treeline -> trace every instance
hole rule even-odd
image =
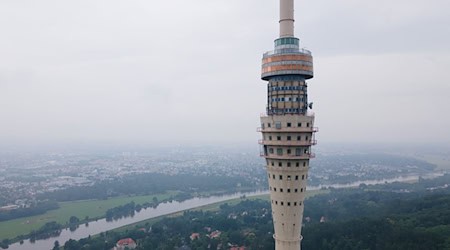
[[[189,175],[184,174],[175,176],[153,173],[134,175],[121,177],[114,180],[99,182],[92,186],[80,187],[74,187],[49,193],[39,195],[38,199],[47,199],[59,201],[69,201],[91,199],[106,199],[109,197],[124,195],[146,195],[160,193],[171,190],[183,190],[190,193],[216,191],[222,190],[227,191],[236,191],[240,189],[254,189],[251,183],[244,178],[238,177],[199,176]]]
[[[41,201],[27,208],[20,208],[8,211],[1,211],[0,214],[0,222],[24,217],[39,215],[43,214],[48,211],[51,210],[58,209],[59,207],[58,203],[54,201]]]
[[[29,234],[30,240],[31,241],[33,241],[41,239],[46,239],[52,237],[58,236],[61,232],[61,231],[64,227],[60,224],[54,221],[47,223],[37,230],[33,231]]]
[[[130,203],[109,209],[107,210],[106,215],[106,219],[107,221],[111,221],[114,219],[119,219],[123,217],[134,216],[134,215],[137,209],[138,210],[142,209],[142,206],[138,204],[137,206],[134,202],[130,202]]]

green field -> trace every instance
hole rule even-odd
[[[147,202],[152,202],[152,200],[155,196],[160,201],[168,200],[172,196],[176,195],[178,192],[168,192],[164,194],[156,194],[158,195],[123,197],[111,198],[107,200],[94,200],[70,202],[65,202],[59,203],[60,207],[59,209],[49,211],[44,214],[36,216],[28,217],[2,222],[0,222],[0,240],[7,239],[13,239],[20,235],[25,235],[41,227],[48,222],[55,221],[61,224],[66,224],[71,216],[75,216],[84,221],[87,215],[90,219],[90,220],[104,217],[108,209],[122,205],[133,201],[137,204],[143,204]]]
[[[154,223],[166,217],[172,217],[181,216],[184,211],[180,211],[182,212],[178,212],[153,218],[148,220],[142,221],[112,230],[110,231],[123,232],[137,227],[141,227],[146,224],[152,225]],[[188,209],[191,211],[218,211],[221,205],[226,203],[230,205],[235,205],[242,201],[242,198],[235,198],[237,199],[228,200],[212,204],[199,207],[192,209]],[[329,190],[316,190],[312,191],[306,191],[306,198],[309,198],[318,195],[322,194],[326,194],[330,192]],[[245,198],[246,199],[254,200],[259,199],[263,200],[270,201],[270,197],[268,193],[264,195],[253,196]]]

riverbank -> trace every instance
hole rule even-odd
[[[105,200],[91,200],[67,202],[60,202],[59,204],[60,208],[48,211],[44,214],[0,222],[0,239],[11,239],[11,241],[19,241],[20,236],[29,234],[33,231],[37,230],[47,223],[54,221],[63,225],[68,225],[71,216],[75,216],[81,220],[80,224],[88,223],[94,221],[104,218],[107,210],[133,201],[137,204],[141,205],[147,202],[151,202],[156,198],[160,202],[166,202],[180,192],[172,191],[166,192],[167,193],[144,196],[125,196],[112,198]]]
[[[263,194],[261,195],[249,196],[245,196],[233,199],[222,201],[215,203],[206,205],[191,209],[188,209],[181,211],[153,218],[135,223],[131,224],[115,229],[109,231],[119,232],[123,232],[135,228],[139,228],[147,225],[151,225],[160,220],[166,217],[175,217],[180,216],[186,211],[215,211],[219,210],[220,206],[227,203],[232,206],[237,204],[243,200],[247,199],[252,200],[256,200],[258,199],[263,200],[270,201],[270,194]],[[326,194],[330,192],[330,190],[311,190],[306,192],[306,199],[313,197],[317,195]],[[99,235],[94,235],[97,236]]]
[[[202,206],[219,202],[238,198],[244,195],[250,196],[255,195],[267,194],[267,191],[260,192],[236,193],[230,195],[207,197],[198,198],[198,197],[182,201],[173,201],[161,203],[155,208],[153,207],[143,209],[131,216],[122,218],[117,220],[109,221],[102,219],[92,222],[86,225],[84,224],[80,225],[76,230],[63,229],[58,236],[46,239],[34,241],[26,240],[22,244],[16,243],[9,246],[9,250],[23,250],[46,249],[51,249],[56,240],[62,244],[71,239],[77,240],[88,237],[92,235],[96,235],[102,232],[108,231],[150,219],[179,212],[184,210],[197,208]]]

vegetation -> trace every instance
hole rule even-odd
[[[445,176],[433,181],[423,180],[415,184],[398,184],[370,187],[363,185],[358,189],[342,190],[332,190],[328,194],[312,197],[305,202],[305,209],[303,233],[304,239],[302,243],[304,249],[335,250],[385,249],[389,250],[450,249],[450,187],[444,185],[441,189],[436,186],[445,182],[450,183],[450,176]],[[223,204],[217,209],[187,211],[176,216],[168,217],[114,232],[103,233],[99,236],[71,243],[73,248],[64,248],[65,250],[76,249],[108,249],[121,238],[130,237],[137,241],[140,249],[172,249],[186,245],[194,249],[216,249],[218,245],[227,246],[232,245],[245,246],[249,249],[273,249],[273,230],[269,201],[247,199],[237,204]],[[199,233],[199,239],[190,240],[192,233]],[[216,230],[221,231],[220,236],[215,237],[210,234]]]
[[[254,185],[244,178],[238,177],[201,176],[197,176],[185,174],[173,176],[155,173],[143,174],[126,176],[110,181],[105,181],[97,183],[92,186],[80,187],[74,187],[49,193],[41,194],[38,199],[44,200],[44,199],[60,201],[71,201],[93,199],[106,199],[113,197],[127,195],[147,195],[166,192],[169,190],[183,190],[186,196],[193,193],[202,192],[221,191],[234,192],[238,190],[255,189]]]
[[[130,237],[137,240],[140,244],[139,249],[173,249],[177,246],[186,245],[190,246],[194,249],[206,249],[209,244],[211,244],[211,249],[215,249],[219,245],[229,241],[247,244],[255,249],[273,249],[272,236],[266,233],[272,229],[270,214],[270,206],[268,202],[260,200],[245,200],[234,206],[226,204],[222,204],[218,212],[209,211],[205,212],[201,211],[186,211],[181,216],[170,218],[165,218],[151,225],[147,224],[129,231],[121,232],[109,232],[102,234],[98,237],[94,237],[81,240],[77,242],[72,241],[68,242],[64,245],[64,250],[87,249],[110,249],[120,239],[124,237]],[[191,241],[190,237],[192,232],[199,232],[201,235],[199,239]],[[213,232],[220,229],[220,234],[216,237]],[[237,216],[236,219],[229,219],[230,215]],[[266,239],[266,242],[259,242],[262,238]],[[270,247],[266,248],[262,248],[265,244]]]
[[[131,202],[114,208],[112,208],[107,210],[106,215],[106,219],[107,221],[111,221],[114,219],[119,219],[123,217],[133,216],[136,210],[140,210],[141,208],[141,206],[140,205],[136,206],[137,205],[133,202]]]
[[[49,222],[55,221],[55,222],[69,227],[71,215],[80,218],[80,223],[82,223],[105,217],[107,210],[133,201],[137,204],[144,204],[153,202],[156,199],[161,202],[169,200],[177,196],[178,192],[166,192],[168,193],[145,196],[127,196],[117,197],[106,200],[93,200],[70,202],[61,202],[57,204],[61,207],[54,210],[48,211],[44,214],[1,222],[0,225],[0,239],[16,239],[20,236],[23,236],[37,230]]]
[[[21,208],[8,211],[0,211],[0,222],[14,219],[26,217],[43,214],[48,211],[51,210],[58,209],[59,207],[58,203],[53,201],[43,201],[35,204],[28,208]]]
[[[303,243],[305,248],[310,249],[412,249],[450,249],[450,189],[429,193],[398,193],[374,191],[355,191],[333,192],[331,197],[317,197],[305,202],[305,215],[311,218],[312,223],[305,226]],[[327,219],[328,223],[317,223],[323,217]],[[313,210],[320,207],[319,211]]]
[[[49,238],[53,236],[57,236],[60,234],[61,230],[63,227],[63,225],[56,223],[58,222],[53,221],[47,223],[36,231],[32,231],[29,235],[30,236],[30,240],[32,241],[40,239],[44,239]]]

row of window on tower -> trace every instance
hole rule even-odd
[[[279,109],[281,108],[274,108],[270,107],[268,110],[268,113],[271,114],[291,114],[295,113],[296,114],[301,113],[299,112],[305,113],[307,109],[306,104],[305,107],[303,109],[293,108]]]
[[[300,180],[300,176],[298,175],[293,176],[289,175],[287,175],[286,178],[287,182],[288,181],[294,180],[293,179],[297,181]],[[271,174],[268,174],[268,177],[270,180],[271,176],[273,180],[276,180],[277,179],[275,174],[272,174],[272,177]],[[283,180],[283,175],[279,175],[278,178],[279,180]],[[304,175],[302,175],[301,178],[301,180],[305,180],[305,178],[308,178]]]
[[[279,141],[283,140],[285,138],[282,136],[276,136],[276,140]],[[291,141],[292,140],[292,136],[287,136],[285,137],[287,141]],[[301,141],[302,137],[303,136],[296,136],[297,141]],[[309,136],[305,136],[305,141],[309,141],[310,137]],[[273,140],[273,137],[271,136],[267,136],[268,140]]]
[[[303,102],[304,100],[304,98],[302,97],[281,97],[277,98],[271,98],[271,101],[274,102]]]
[[[302,206],[302,202],[301,201],[297,203],[298,202],[288,202],[280,201],[280,202],[272,200],[272,202],[271,200],[272,204],[278,205],[279,203],[282,207],[283,206],[286,204],[286,206],[291,206],[292,203],[294,205],[292,206],[297,206],[298,203],[298,206]],[[295,227],[295,224],[294,225]]]
[[[282,167],[284,166],[283,162],[279,161],[276,165],[274,161],[270,161],[270,165],[273,166],[277,165],[278,167]],[[291,167],[293,164],[290,162],[285,162],[287,167]],[[295,167],[300,167],[300,162],[295,162]],[[307,162],[305,161],[303,161],[302,166],[305,167],[307,166]]]
[[[268,88],[272,91],[293,91],[297,90],[304,91],[306,88],[306,86],[273,86]]]
[[[277,192],[277,188],[273,187],[275,188],[270,187],[269,190],[275,192]],[[278,191],[278,192],[283,193],[284,191],[284,189],[283,188],[279,188]],[[292,191],[295,193],[298,193],[299,191],[300,190],[296,188]],[[291,193],[291,189],[286,189],[287,194],[288,193]],[[300,192],[303,193],[304,189],[302,188],[301,187]]]
[[[295,151],[295,156],[300,156],[309,154],[309,150],[308,149],[296,148]],[[276,148],[276,155],[282,156],[284,152],[283,148]],[[293,154],[292,149],[288,148],[287,150],[286,148],[286,154],[289,155]],[[269,148],[269,154],[274,154],[275,152],[274,148]]]
[[[306,127],[310,127],[310,123],[309,122],[305,123],[304,123],[299,122],[298,124],[297,122],[297,127],[299,128],[304,126],[305,125]],[[280,129],[283,127],[281,122],[275,122],[275,128]],[[286,127],[291,128],[289,127],[293,127],[293,123],[289,122],[287,122],[286,125]],[[272,125],[271,123],[267,123],[267,127],[270,128],[272,127]],[[264,127],[265,129],[265,125],[263,122],[262,125],[261,123],[263,129]]]

